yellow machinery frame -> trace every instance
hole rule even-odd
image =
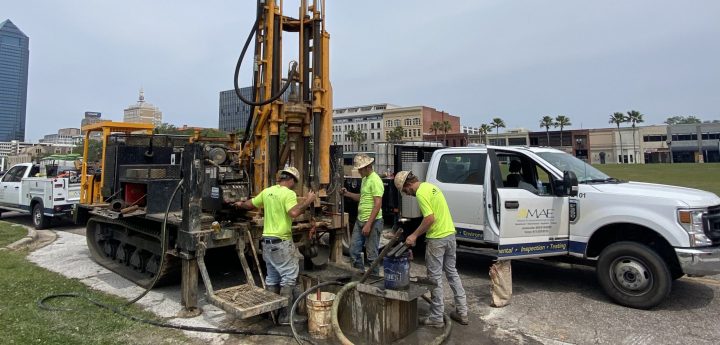
[[[103,184],[105,180],[105,169],[104,165],[106,153],[107,141],[108,137],[113,133],[137,133],[152,134],[155,127],[153,124],[141,123],[127,123],[119,122],[105,121],[87,125],[82,127],[82,131],[85,133],[84,140],[83,157],[81,175],[81,186],[80,205],[98,206],[105,203],[103,198],[102,191]],[[100,164],[101,170],[101,177],[100,181],[95,181],[94,176],[87,174],[89,145],[91,134],[97,132],[102,132],[102,151]]]
[[[254,108],[251,141],[243,149],[241,160],[245,166],[253,165],[253,194],[257,194],[265,188],[275,183],[275,174],[287,164],[297,167],[303,179],[295,191],[302,196],[308,189],[319,190],[322,197],[326,194],[324,189],[330,182],[330,148],[332,133],[332,89],[329,77],[329,35],[325,29],[325,1],[312,0],[310,5],[307,0],[301,0],[298,19],[284,16],[282,10],[282,0],[277,4],[275,0],[265,2],[258,18],[255,45],[255,63],[257,67],[254,102],[260,102],[263,95],[267,98],[278,93],[285,83],[293,83],[289,89],[290,93],[286,101],[282,99]],[[282,32],[297,32],[299,41],[299,62],[290,80],[282,80]],[[286,127],[287,139],[284,144],[279,141],[281,125]],[[312,156],[312,165],[308,162]]]

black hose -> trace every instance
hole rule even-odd
[[[252,106],[260,106],[268,104],[280,98],[285,93],[291,82],[293,74],[290,70],[288,73],[288,81],[277,94],[265,100],[257,102],[245,99],[240,92],[238,80],[239,76],[240,68],[248,47],[253,37],[257,31],[257,27],[260,21],[260,6],[258,3],[258,11],[256,19],[244,45],[235,67],[234,78],[234,90],[239,99],[245,103]]]
[[[145,290],[143,293],[126,303],[125,305],[130,305],[136,302],[141,299],[148,294],[159,280],[159,278],[164,268],[165,262],[165,257],[167,249],[167,234],[166,230],[167,222],[171,206],[175,198],[177,193],[182,186],[184,179],[181,179],[178,183],[172,194],[168,203],[161,228],[160,239],[161,245],[160,258],[160,262],[158,266],[158,270],[149,286]]]
[[[290,309],[289,314],[289,318],[291,330],[293,336],[299,345],[303,345],[299,337],[295,328],[294,321],[295,310],[296,310],[298,303],[315,290],[321,287],[332,285],[337,285],[341,286],[345,284],[337,281],[327,281],[329,282],[324,282],[309,288],[309,289],[302,293],[295,301]]]
[[[293,76],[292,71],[288,71],[288,80],[278,94],[260,102],[253,102],[257,96],[257,72],[254,73],[252,84],[252,96],[253,100],[248,100],[243,97],[240,91],[238,79],[241,65],[250,43],[253,37],[257,31],[257,27],[260,22],[262,4],[258,0],[257,5],[256,19],[246,40],[235,67],[234,76],[234,90],[238,98],[243,102],[250,105],[250,113],[246,124],[245,131],[240,147],[243,148],[249,136],[254,116],[254,107],[269,104],[280,98],[285,92],[290,85]]]
[[[274,332],[269,330],[258,332],[233,329],[228,329],[204,327],[193,326],[177,325],[161,321],[141,318],[130,314],[116,307],[99,302],[78,293],[61,293],[46,296],[38,300],[37,304],[40,309],[51,311],[72,311],[72,309],[51,307],[45,304],[48,300],[62,297],[81,298],[97,306],[111,311],[134,321],[148,324],[159,327],[190,331],[210,333],[232,334],[253,336],[262,335],[292,337],[295,335],[282,332]],[[301,339],[311,344],[315,344],[310,339],[302,337]]]

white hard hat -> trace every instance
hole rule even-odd
[[[395,185],[398,190],[401,191],[409,174],[411,174],[411,171],[400,171],[395,175],[394,182]]]
[[[353,160],[354,168],[359,169],[363,168],[373,163],[375,159],[371,157],[366,154],[361,153],[356,155]]]
[[[294,177],[297,181],[300,181],[300,175],[298,170],[294,167],[290,166],[291,167],[287,167],[280,172],[283,173],[283,172],[289,174]]]

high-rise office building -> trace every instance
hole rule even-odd
[[[250,106],[240,100],[235,93],[235,90],[220,91],[219,110],[219,130],[229,133],[233,133],[244,130],[247,124],[247,121],[250,115]],[[241,94],[247,99],[252,99],[252,87],[245,87],[240,89]]]
[[[218,129],[227,133],[235,133],[240,132],[244,133],[250,113],[250,106],[240,100],[237,96],[234,89],[220,92],[219,107],[219,118]],[[252,100],[252,87],[242,87],[239,92],[245,99]],[[283,101],[287,102],[291,91],[289,87],[284,94],[279,98]]]
[[[26,104],[27,94],[29,50],[29,38],[16,26],[8,19],[0,23],[0,141],[8,141],[15,140],[24,141],[25,137]]]

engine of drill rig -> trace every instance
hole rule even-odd
[[[233,203],[240,200],[246,200],[250,195],[250,180],[247,172],[242,169],[238,162],[238,152],[233,150],[224,144],[214,144],[201,144],[204,158],[204,166],[205,180],[202,184],[202,209],[206,212],[216,212],[220,216],[227,211],[231,211]]]

